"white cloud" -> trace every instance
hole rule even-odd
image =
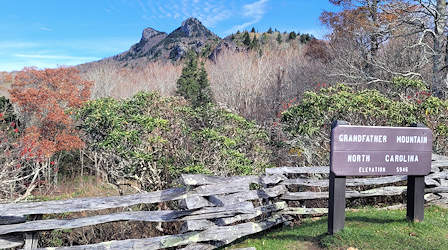
[[[36,61],[30,60],[32,61],[27,61],[7,62],[0,62],[0,71],[8,71],[8,72],[21,70],[25,67],[36,67],[41,69],[48,68],[55,68],[59,66],[73,66],[81,63],[68,64],[41,62],[43,61]]]
[[[259,1],[249,4],[244,5],[243,7],[244,11],[244,15],[248,17],[252,17],[256,19],[261,19],[262,17],[265,13],[265,9],[266,5],[265,4],[269,1],[267,0],[259,0]]]
[[[10,41],[0,41],[0,51],[3,50],[16,49],[20,49],[31,48],[39,46],[39,44],[38,43],[30,42],[11,41]]]
[[[198,17],[205,26],[210,27],[215,27],[215,25],[221,21],[225,20],[231,17],[232,16],[232,12],[228,10],[224,10],[214,15],[206,15],[200,14]]]
[[[79,56],[59,55],[55,55],[37,54],[15,54],[12,56],[22,58],[41,59],[46,59],[65,60],[72,60],[89,61],[98,60],[101,58],[93,57],[85,57]]]
[[[242,14],[244,18],[249,18],[249,20],[248,21],[238,25],[233,26],[233,27],[224,33],[228,34],[232,33],[238,30],[242,30],[246,28],[259,22],[263,17],[266,12],[266,7],[267,7],[266,3],[270,0],[260,0],[255,2],[254,2],[243,6]]]
[[[20,57],[15,57],[13,56],[6,61],[0,61],[0,71],[14,71],[23,69],[25,67],[36,67],[41,69],[46,68],[55,68],[59,66],[73,66],[88,62],[99,59],[100,58],[88,57],[82,57],[63,55],[38,55],[31,54],[29,55],[17,55]]]
[[[20,70],[24,67],[33,66],[40,68],[53,68],[62,65],[66,65],[71,66],[93,61],[120,53],[128,49],[134,43],[138,40],[137,36],[135,40],[127,38],[105,38],[98,39],[62,40],[51,40],[35,42],[5,41],[0,41],[0,71],[5,71]],[[104,46],[106,44],[109,46]]]
[[[200,0],[181,0],[149,1],[145,4],[138,0],[143,13],[142,18],[149,21],[150,19],[149,11],[152,16],[162,19],[162,18],[185,19],[191,17],[197,17],[206,27],[215,27],[216,24],[230,18],[236,11],[230,7],[230,3],[222,1]]]
[[[50,31],[48,32],[53,31],[52,29],[45,26],[43,26],[39,28],[40,30],[45,31]]]
[[[89,54],[93,55],[98,54],[106,54],[113,55],[128,49],[131,45],[136,43],[140,38],[140,34],[136,34],[135,39],[129,38],[120,38],[108,37],[92,39],[78,39],[74,40],[54,41],[50,41],[56,45],[52,47],[64,48],[62,49],[66,50],[73,50],[82,51],[83,54]],[[48,43],[47,45],[42,47],[48,47]],[[107,46],[104,45],[107,44]]]

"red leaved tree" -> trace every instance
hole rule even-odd
[[[77,108],[90,98],[90,90],[92,83],[81,78],[77,69],[69,67],[59,67],[61,68],[39,70],[35,68],[26,68],[16,74],[10,91],[11,99],[18,109],[21,123],[19,129],[23,129],[23,131],[16,131],[21,133],[20,141],[23,146],[21,150],[21,157],[34,162],[36,167],[43,169],[56,165],[54,161],[50,162],[50,158],[59,152],[83,148],[84,145],[70,115],[70,109]]]

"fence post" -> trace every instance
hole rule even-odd
[[[37,249],[38,247],[39,232],[31,232],[29,233],[25,233],[24,236],[25,241],[24,248],[25,250],[32,249]],[[37,215],[31,215],[29,216],[30,220],[38,220],[42,219],[43,215],[39,214]]]

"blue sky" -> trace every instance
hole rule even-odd
[[[25,66],[36,66],[40,68],[53,67],[60,65],[74,65],[95,60],[114,55],[127,49],[133,44],[139,41],[143,29],[149,27],[169,33],[180,25],[183,20],[191,16],[197,17],[212,31],[222,37],[238,30],[250,29],[254,27],[259,31],[264,31],[271,27],[283,31],[294,31],[304,33],[311,33],[318,37],[322,37],[326,29],[320,25],[318,18],[322,10],[333,10],[328,0],[186,0],[30,0],[18,0],[8,1],[4,0],[0,9],[0,71],[20,70]]]

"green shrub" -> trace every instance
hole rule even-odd
[[[4,120],[8,122],[17,121],[16,116],[14,112],[12,104],[11,104],[9,99],[5,98],[4,96],[0,96],[0,113],[1,115],[0,120]]]
[[[432,129],[434,134],[434,151],[440,153],[446,153],[448,134],[448,101],[431,96],[426,92],[417,89],[424,89],[420,82],[403,79],[398,79],[393,87],[414,89],[415,95],[404,96],[397,91],[387,96],[377,90],[369,89],[357,90],[352,87],[341,85],[321,89],[315,92],[306,92],[299,104],[288,109],[282,113],[282,121],[284,128],[291,140],[292,148],[303,153],[299,156],[302,164],[328,164],[329,153],[330,124],[335,120],[344,120],[352,124],[378,126],[408,126],[418,123],[422,123]]]
[[[412,89],[416,90],[425,91],[427,90],[427,86],[426,85],[423,81],[416,79],[412,79],[404,77],[394,77],[392,81],[392,85],[399,91],[405,91],[408,89]]]
[[[270,165],[269,138],[267,133],[252,123],[239,116],[211,105],[200,107],[193,107],[179,97],[162,97],[156,93],[146,93],[140,92],[132,98],[120,101],[109,98],[100,99],[88,102],[79,111],[77,115],[80,126],[85,135],[85,139],[90,157],[100,159],[102,169],[107,175],[110,182],[117,182],[120,178],[135,179],[147,190],[159,189],[174,185],[177,178],[183,173],[198,173],[218,175],[242,175],[259,173]]]

